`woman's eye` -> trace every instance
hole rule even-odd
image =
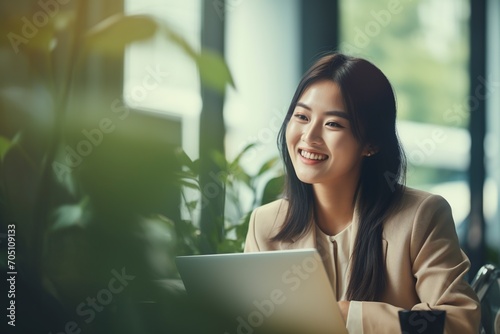
[[[344,128],[343,126],[336,122],[329,122],[325,124],[328,125],[326,126],[337,128]]]
[[[309,119],[304,115],[300,114],[296,114],[293,116],[302,121],[306,121]]]

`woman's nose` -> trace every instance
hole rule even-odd
[[[307,144],[319,144],[322,142],[321,133],[321,129],[319,125],[314,123],[315,122],[310,122],[305,128],[302,134],[302,136],[301,140]]]

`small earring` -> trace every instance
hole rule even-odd
[[[365,155],[369,157],[373,154],[370,152],[369,152]]]

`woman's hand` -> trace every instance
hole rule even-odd
[[[338,304],[345,323],[347,322],[348,313],[349,309],[350,303],[349,301],[338,301]]]

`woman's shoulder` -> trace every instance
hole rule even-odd
[[[263,220],[279,220],[279,218],[283,217],[283,220],[286,214],[288,206],[288,201],[284,199],[279,199],[272,202],[263,205],[258,207],[253,210],[252,215],[254,219]]]
[[[419,210],[423,208],[437,207],[449,207],[447,200],[440,195],[425,191],[409,187],[405,187],[403,193],[400,204],[400,209],[413,210]]]
[[[449,238],[454,232],[455,226],[450,205],[442,196],[432,193],[412,188],[406,188],[399,203],[393,208],[385,219],[384,228],[384,237],[387,241],[400,243],[412,239],[412,245],[420,245],[430,235],[431,231],[439,231],[433,235],[437,236],[448,235]]]
[[[245,252],[262,251],[279,249],[279,242],[273,241],[271,240],[278,232],[284,221],[288,206],[288,200],[280,199],[258,207],[253,210],[250,218],[248,231],[245,244]]]
[[[385,228],[388,232],[394,229],[399,231],[406,226],[409,232],[415,228],[427,228],[443,220],[453,220],[449,203],[440,195],[417,189],[406,187],[399,202],[391,211],[386,220]]]
[[[288,201],[284,199],[279,199],[272,202],[262,205],[253,210],[251,217],[251,221],[255,226],[256,229],[261,230],[266,230],[269,232],[276,230],[283,224],[287,211],[288,205]]]

